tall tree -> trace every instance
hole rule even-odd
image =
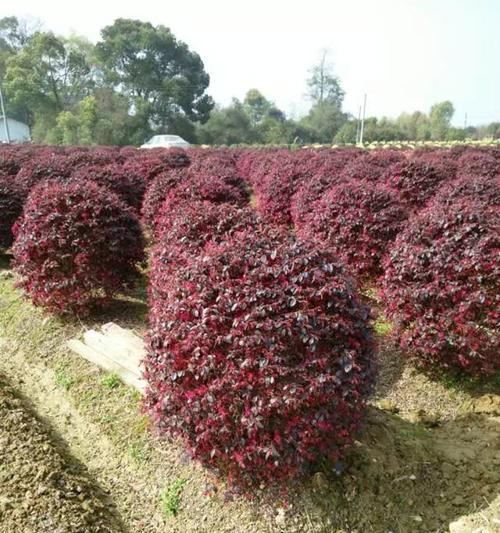
[[[38,32],[32,36],[21,50],[7,60],[7,66],[5,76],[5,86],[7,94],[12,103],[24,106],[26,110],[26,120],[32,127],[36,115],[43,114],[45,122],[51,117],[55,120],[56,115],[63,111],[72,109],[82,99],[88,95],[93,83],[85,55],[74,43],[57,37],[51,32],[44,33]]]
[[[40,25],[37,23],[25,20],[21,20],[13,16],[0,19],[0,82],[5,75],[7,59],[21,50],[26,44],[35,31],[35,27]]]
[[[246,112],[244,107],[239,100],[234,99],[230,106],[213,110],[208,121],[199,127],[198,134],[200,141],[205,144],[228,145],[245,143],[250,144],[256,141],[250,118]]]
[[[274,104],[264,97],[260,91],[256,89],[250,89],[246,94],[243,103],[244,110],[248,115],[253,126],[256,126],[263,121],[266,116],[275,108]]]
[[[308,95],[314,105],[326,103],[334,104],[341,109],[345,93],[341,86],[339,78],[334,75],[333,65],[327,61],[328,51],[323,49],[319,62],[310,69],[310,77],[307,81],[309,91]]]
[[[306,141],[324,144],[332,143],[335,136],[347,119],[347,115],[341,111],[337,104],[333,102],[324,101],[321,103],[316,103],[311,109],[307,115],[300,120],[300,125],[308,132]]]
[[[171,131],[173,125],[184,119],[190,121],[206,121],[213,106],[213,101],[205,92],[209,84],[209,77],[198,54],[192,52],[184,42],[177,40],[169,29],[161,25],[157,26],[137,20],[117,19],[113,24],[104,28],[101,32],[101,41],[96,44],[96,54],[102,65],[105,82],[128,97],[132,113],[139,109],[147,114],[147,120],[152,131],[163,132]]]
[[[431,108],[429,116],[431,137],[434,140],[446,140],[450,125],[454,112],[453,104],[449,101],[444,101],[434,104]]]

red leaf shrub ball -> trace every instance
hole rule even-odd
[[[357,433],[365,408],[365,400],[373,381],[373,344],[368,322],[369,312],[357,299],[351,282],[330,252],[309,243],[296,242],[283,231],[260,228],[237,233],[218,245],[206,247],[172,277],[168,276],[169,291],[160,290],[152,300],[149,352],[145,362],[145,376],[148,382],[145,405],[161,434],[183,439],[191,455],[219,473],[227,475],[230,486],[246,487],[277,482],[304,472],[319,458],[338,459]],[[154,255],[153,269],[162,269],[161,261]]]
[[[378,277],[382,272],[381,262],[388,248],[405,223],[408,213],[395,192],[381,185],[375,186],[369,183],[354,181],[332,187],[314,206],[310,215],[298,229],[298,234],[305,239],[317,239],[340,258],[356,278],[363,281]]]
[[[489,375],[500,369],[499,315],[500,273],[499,253],[500,247],[500,209],[466,198],[447,205],[433,204],[417,216],[398,237],[386,262],[382,293],[388,315],[396,324],[401,344],[423,366],[459,370],[471,375]]]
[[[432,197],[438,188],[448,179],[448,175],[427,163],[416,160],[410,160],[394,164],[387,169],[383,179],[386,184],[398,192],[401,199],[410,209],[417,210],[422,208]]]
[[[138,264],[144,260],[143,239],[139,223],[131,210],[114,194],[92,182],[84,180],[65,184],[58,181],[45,182],[36,187],[29,196],[22,216],[15,228],[16,241],[13,247],[14,267],[21,279],[19,283],[36,305],[40,305],[55,313],[86,313],[91,305],[101,303],[118,292],[131,286],[139,275]]]

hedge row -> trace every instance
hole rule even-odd
[[[227,478],[232,486],[247,487],[255,483],[270,483],[308,471],[321,457],[337,461],[358,430],[376,371],[369,310],[358,295],[359,288],[376,286],[401,345],[420,365],[463,371],[471,375],[489,375],[499,370],[499,295],[500,150],[461,147],[412,151],[342,149],[336,150],[137,150],[131,147],[86,149],[27,146],[0,148],[0,247],[12,246],[20,284],[36,303],[54,312],[80,314],[128,289],[141,274],[146,236],[151,245],[149,349],[144,369],[148,384],[145,405],[161,434],[182,438],[193,457]]]

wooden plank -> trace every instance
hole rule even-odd
[[[84,335],[84,343],[88,346],[101,353],[118,364],[126,368],[139,376],[141,375],[141,368],[142,354],[138,354],[136,350],[132,349],[124,343],[119,343],[114,339],[106,336],[94,330],[87,330]]]
[[[145,345],[143,339],[131,331],[123,328],[116,324],[111,322],[103,325],[101,329],[103,333],[107,336],[117,340],[117,341],[124,342],[131,347],[135,348],[137,352],[145,354]]]
[[[141,392],[143,392],[146,385],[145,381],[134,372],[131,371],[114,360],[108,357],[104,353],[95,350],[77,339],[74,339],[67,342],[68,347],[73,351],[87,360],[109,372],[115,373],[121,378],[123,382],[134,387]]]

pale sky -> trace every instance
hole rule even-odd
[[[83,0],[78,1],[46,0],[0,0],[0,16],[36,17],[42,21],[45,29],[64,35],[75,33],[97,41],[100,29],[117,18],[135,18],[166,26],[200,55],[211,78],[209,92],[219,104],[227,104],[233,95],[241,99],[249,88],[256,88],[288,113],[297,115],[306,111],[309,105],[305,97],[308,68],[318,60],[321,49],[329,48],[331,60],[346,92],[344,109],[356,115],[365,91],[368,96],[367,115],[396,117],[401,111],[428,110],[433,103],[447,99],[452,101],[456,109],[454,124],[463,125],[466,112],[469,124],[481,124],[500,119],[500,0],[192,0],[188,1],[146,0]]]

